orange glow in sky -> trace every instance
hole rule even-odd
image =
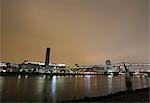
[[[51,61],[55,63],[65,63],[69,65],[76,64],[100,64],[104,63],[106,59],[110,59],[114,62],[126,61],[133,62],[148,62],[149,54],[149,45],[148,22],[148,0],[1,0],[1,31],[1,44],[2,60],[6,61],[15,62],[19,63],[25,60],[41,61],[45,61],[45,52],[47,47],[51,47]]]

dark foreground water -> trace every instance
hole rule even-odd
[[[83,77],[81,76],[70,77],[66,76],[54,76],[51,78],[42,77],[38,76],[22,77],[8,77],[0,76],[0,101],[7,102],[22,102],[20,101],[28,102],[32,101],[37,102],[44,102],[48,101],[54,103],[59,101],[77,99],[85,97],[85,96],[90,97],[106,95],[120,91],[123,91],[127,89],[125,76],[92,76],[88,75]],[[131,77],[132,89],[137,89],[141,88],[150,87],[149,80],[150,82],[150,77]]]

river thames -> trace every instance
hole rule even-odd
[[[126,78],[125,76],[121,76],[101,75],[97,76],[91,75],[87,75],[83,76],[77,75],[79,76],[54,76],[50,78],[51,77],[39,76],[30,76],[26,77],[16,76],[0,76],[0,101],[3,102],[44,102],[46,101],[54,103],[61,101],[77,99],[81,98],[88,97],[102,96],[118,92],[119,91],[123,91],[127,90],[126,82]],[[150,82],[150,77],[146,77],[139,76],[135,77],[131,77],[131,83],[132,83],[131,87],[133,90],[143,88],[150,87],[149,80]]]

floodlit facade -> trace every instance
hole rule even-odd
[[[45,66],[45,63],[39,62],[29,61],[25,61],[24,64],[29,64],[34,65]],[[53,63],[49,63],[49,66],[54,67],[65,67],[67,65],[63,64],[59,64]]]
[[[0,62],[0,67],[6,67],[7,65],[1,61]]]

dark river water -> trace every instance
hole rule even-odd
[[[44,77],[40,76],[18,77],[8,76],[9,77],[0,76],[0,101],[7,102],[18,102],[16,101],[23,102],[28,102],[32,101],[37,102],[41,102],[48,101],[54,103],[60,101],[66,100],[70,100],[82,98],[86,96],[89,97],[99,96],[106,95],[120,91],[123,91],[127,89],[125,76],[109,76],[105,75],[97,76],[92,76],[88,75],[83,77],[81,76],[70,77],[68,76],[54,76],[51,78]],[[131,77],[132,89],[137,89],[141,88],[150,87],[149,80],[150,82],[150,77]]]

